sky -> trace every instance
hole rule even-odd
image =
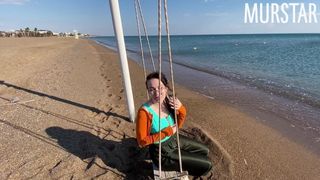
[[[291,0],[275,0],[271,1],[265,0],[168,0],[168,9],[170,30],[170,34],[182,35],[191,34],[241,34],[264,33],[320,33],[320,0],[312,0],[298,1],[305,4],[314,2],[317,6],[317,13],[318,23],[268,23],[264,24],[260,23],[244,23],[245,3],[249,3],[252,7],[254,3],[262,3],[266,4],[271,2],[279,4],[294,2]],[[0,0],[0,31],[7,31],[21,29],[28,27],[32,30],[36,27],[38,29],[47,29],[56,32],[72,32],[75,30],[82,33],[87,33],[93,35],[105,35],[110,36],[114,35],[111,13],[108,0]],[[126,35],[137,35],[137,29],[134,6],[134,0],[119,0],[124,33]],[[146,23],[148,33],[152,35],[157,35],[157,0],[140,0]],[[292,15],[292,9],[289,9],[287,14]]]

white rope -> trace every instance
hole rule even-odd
[[[162,27],[161,29],[162,21],[161,16],[162,16],[161,12],[162,8],[161,9],[162,0],[158,0],[158,54],[159,72],[159,87],[158,89],[160,94],[161,80],[161,73],[162,69],[161,64],[161,33]],[[159,177],[161,180],[161,124],[160,120],[161,114],[161,105],[159,101]]]
[[[181,154],[179,136],[179,128],[177,120],[177,114],[175,106],[176,102],[175,98],[176,98],[175,94],[174,77],[173,72],[173,68],[172,64],[173,64],[172,58],[171,47],[170,35],[169,30],[169,22],[167,8],[167,0],[164,0],[164,4],[165,20],[166,29],[167,37],[167,43],[170,68],[170,72],[172,87],[173,95],[174,113],[176,128],[177,132],[177,141],[178,149],[179,161],[180,173],[182,173],[182,165]]]
[[[141,32],[140,27],[140,23],[138,15],[138,0],[136,0],[134,1],[135,7],[136,16],[137,26],[138,31],[140,46],[141,56],[143,67],[144,74],[144,78],[145,80],[147,76],[146,73],[146,69],[145,65],[144,52],[142,43]],[[149,98],[149,94],[147,90],[146,95],[147,93],[147,98]]]
[[[175,106],[175,90],[173,74],[172,59],[171,46],[170,39],[169,26],[169,22],[167,10],[167,0],[164,0],[165,23],[166,27],[168,49],[168,50],[170,69],[170,73],[172,85],[173,95],[173,102]],[[162,0],[158,0],[158,50],[159,70],[159,90],[160,92],[161,82],[161,78],[162,68],[161,63],[162,65],[162,59],[161,54],[162,56],[161,47],[161,37],[162,23],[161,19],[162,17],[161,13],[162,9],[161,6]],[[181,154],[179,136],[179,127],[177,121],[177,116],[176,109],[174,106],[174,116],[177,132],[177,139],[178,151],[179,161],[180,173],[182,173],[182,165]],[[159,144],[159,177],[161,180],[161,131],[159,131],[159,139],[160,137]],[[160,124],[161,112],[161,105],[159,102],[159,130],[161,130]]]
[[[140,0],[136,0],[138,1],[138,5],[140,13],[140,17],[142,21],[143,26],[145,35],[147,42],[149,50],[150,57],[152,62],[154,72],[156,70],[154,61],[151,48],[149,39],[145,23],[144,18],[142,11],[141,4],[140,5]]]

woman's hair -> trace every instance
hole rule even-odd
[[[154,79],[158,79],[160,78],[159,75],[160,75],[159,72],[153,72],[149,74],[146,78],[146,83],[145,81],[146,87],[147,88],[148,88],[147,83],[149,80]],[[168,91],[171,91],[171,89],[169,85],[168,81],[166,77],[163,73],[161,73],[161,81],[165,86],[166,87],[170,90]]]
[[[166,77],[162,72],[161,75],[161,81],[168,89],[168,96],[172,96],[170,94],[171,91],[172,93],[172,90],[169,85],[168,81]],[[148,88],[147,83],[149,80],[154,79],[159,79],[159,74],[160,76],[159,72],[153,72],[149,74],[146,79],[146,88]],[[166,97],[164,102],[169,112],[169,113],[174,114],[174,109],[171,108],[169,104],[169,100],[168,97]]]

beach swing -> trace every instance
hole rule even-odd
[[[161,141],[159,141],[159,161],[158,168],[153,162],[154,179],[171,179],[188,180],[188,172],[182,170],[181,152],[180,148],[179,133],[179,128],[177,129],[177,142],[178,148],[179,162],[180,172],[172,171],[162,171],[161,164]],[[145,37],[147,41],[151,60],[152,62],[154,72],[156,69],[155,67],[151,49],[149,40],[146,29],[141,7],[140,0],[134,0],[135,4],[135,10],[136,16],[137,26],[139,37],[140,46],[142,63],[144,72],[145,80],[146,78],[146,67],[144,58],[144,54],[141,35],[140,24],[139,18],[141,19],[143,26]],[[169,29],[169,25],[167,9],[167,0],[163,0],[164,6],[165,23],[167,39],[167,43],[170,68],[170,75],[171,79],[174,103],[175,105],[175,90],[173,74],[172,58],[171,49]],[[158,0],[158,52],[159,74],[159,79],[161,79],[162,63],[161,35],[162,13],[162,0]],[[174,107],[174,115],[175,123],[178,127],[177,120],[177,113]],[[160,129],[161,106],[159,102],[159,130]],[[161,131],[159,131],[159,138],[160,136]],[[160,85],[161,81],[159,81],[159,89]],[[147,96],[149,99],[148,91]]]

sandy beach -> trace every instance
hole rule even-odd
[[[118,56],[115,52],[95,43],[94,41],[82,39],[78,40],[67,38],[1,38],[0,43],[0,162],[0,179],[150,179],[152,175],[152,168],[150,162],[146,161],[146,149],[138,149],[135,137],[135,124],[129,121]],[[311,151],[302,144],[290,138],[283,136],[281,132],[259,121],[254,117],[223,101],[224,97],[217,99],[211,99],[197,93],[177,84],[177,94],[188,110],[187,122],[182,132],[191,136],[207,144],[211,150],[210,156],[214,165],[214,170],[208,178],[215,179],[297,179],[317,180],[320,176],[320,160],[319,155]],[[129,63],[136,110],[146,99],[146,95],[143,75],[143,71],[138,64],[130,60]]]

